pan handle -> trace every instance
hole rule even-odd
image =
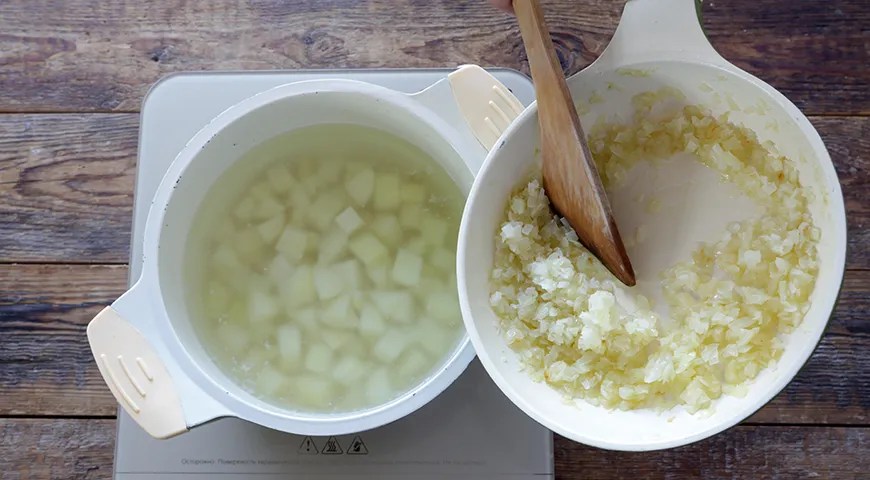
[[[701,0],[627,0],[620,22],[608,46],[599,58],[590,68],[609,70],[651,61],[688,60],[722,66],[730,65],[711,45],[703,29],[701,18]]]

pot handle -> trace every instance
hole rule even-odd
[[[472,132],[478,140],[488,151],[492,150],[503,133],[517,116],[521,114],[525,108],[512,92],[487,71],[479,66],[475,65],[464,65],[448,74],[448,78],[453,94],[462,116]]]
[[[701,0],[627,0],[620,21],[610,42],[601,55],[589,68],[607,70],[654,60],[682,60],[689,59],[722,66],[730,65],[711,45],[703,29],[701,17]]]
[[[179,394],[163,362],[143,335],[111,306],[107,306],[91,320],[87,328],[87,334],[90,346],[101,375],[117,401],[132,418],[153,438],[163,439],[172,437],[188,431]]]

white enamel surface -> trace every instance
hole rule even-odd
[[[457,262],[460,298],[465,324],[482,364],[503,392],[522,410],[556,433],[582,443],[616,450],[650,450],[679,446],[708,437],[744,420],[780,392],[810,357],[827,324],[843,279],[846,243],[845,211],[839,183],[829,156],[817,132],[795,106],[768,85],[723,61],[710,47],[697,26],[673,23],[677,20],[695,22],[693,0],[631,0],[614,41],[599,61],[568,80],[575,101],[587,103],[591,109],[580,120],[589,129],[600,115],[628,119],[631,95],[668,86],[679,88],[688,97],[686,102],[708,104],[716,114],[728,110],[727,95],[743,109],[762,101],[772,109],[765,116],[737,113],[730,118],[756,131],[761,141],[772,140],[781,152],[798,162],[802,182],[817,194],[810,211],[822,233],[819,254],[821,265],[810,309],[802,325],[787,340],[787,347],[776,370],[764,372],[754,381],[746,398],[721,397],[712,416],[690,415],[680,408],[658,415],[650,411],[610,411],[581,402],[570,406],[550,387],[532,381],[518,369],[517,359],[496,329],[497,319],[490,308],[488,279],[492,266],[495,234],[503,218],[507,198],[522,176],[535,161],[536,148],[540,147],[536,105],[530,106],[502,136],[503,143],[487,157],[472,189],[462,221]],[[724,206],[715,201],[733,198],[728,186],[719,185],[717,175],[707,175],[695,168],[673,168],[655,175],[637,176],[635,185],[662,198],[661,220],[650,216],[626,188],[613,193],[611,199],[623,238],[634,233],[634,225],[649,224],[649,240],[628,250],[639,276],[639,290],[656,290],[658,271],[652,271],[692,250],[697,241],[718,238],[725,222],[712,220],[711,207],[736,220],[752,214],[753,206],[747,202],[729,202]],[[657,52],[648,34],[656,31],[667,30],[668,53]],[[648,77],[618,75],[617,71],[624,67],[648,71]],[[603,103],[588,103],[592,96],[603,96]],[[704,82],[714,90],[708,93],[699,88]],[[717,91],[723,103],[713,105]],[[674,49],[678,45],[694,45],[685,49]],[[638,50],[651,55],[627,54]],[[775,120],[778,131],[769,126]]]
[[[177,157],[164,177],[154,198],[145,229],[143,273],[135,286],[112,305],[145,336],[163,360],[179,391],[187,423],[192,427],[222,416],[236,416],[277,430],[306,435],[338,435],[367,430],[389,423],[414,411],[438,395],[464,371],[474,354],[467,337],[463,337],[441,366],[415,389],[384,405],[364,411],[344,414],[308,414],[279,409],[243,391],[221,372],[206,355],[189,322],[180,284],[183,250],[191,219],[212,183],[247,150],[263,141],[290,130],[321,123],[355,123],[383,129],[411,142],[430,154],[451,176],[465,193],[469,191],[477,165],[466,165],[464,158],[480,160],[480,145],[468,142],[455,129],[421,101],[395,91],[365,83],[345,80],[322,80],[284,85],[259,94],[228,109],[197,134]],[[444,95],[439,98],[431,94],[420,98],[434,103],[452,100]]]

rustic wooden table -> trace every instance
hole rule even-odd
[[[516,23],[480,0],[0,0],[0,478],[95,478],[111,477],[116,407],[91,358],[83,330],[93,315],[125,289],[140,102],[149,85],[167,73],[185,70],[322,68],[329,67],[449,67],[466,62],[528,70]],[[742,425],[706,441],[671,451],[643,454],[605,452],[556,439],[556,466],[559,478],[870,478],[870,199],[870,4],[865,0],[709,0],[703,9],[705,26],[715,47],[727,58],[774,85],[806,112],[825,140],[836,165],[845,193],[850,233],[848,270],[840,304],[823,342],[803,372],[780,396]],[[623,2],[611,0],[549,0],[546,5],[558,51],[568,74],[584,68],[602,51],[614,31]]]

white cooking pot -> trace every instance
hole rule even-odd
[[[247,151],[269,139],[295,129],[326,123],[353,123],[384,130],[416,145],[437,160],[466,195],[487,151],[464,125],[455,101],[463,99],[463,112],[485,111],[493,90],[514,101],[515,108],[506,110],[508,123],[523,109],[506,89],[481,68],[468,65],[419,94],[409,95],[371,84],[345,80],[308,81],[279,86],[242,101],[216,117],[189,142],[171,164],[152,201],[145,228],[143,273],[129,290],[92,320],[87,330],[89,341],[100,372],[117,400],[130,416],[154,438],[169,438],[216,418],[234,416],[277,430],[304,435],[343,435],[371,429],[408,415],[437,396],[463,372],[475,354],[466,335],[444,359],[434,373],[410,391],[385,404],[359,412],[328,414],[300,413],[275,406],[248,393],[227,377],[206,354],[189,320],[182,271],[185,244],[193,218],[214,182]]]
[[[652,410],[610,411],[581,401],[567,403],[562,394],[522,372],[517,356],[507,345],[489,301],[496,233],[504,217],[507,199],[518,183],[539,160],[540,135],[535,103],[512,123],[477,175],[462,220],[457,258],[460,301],[466,327],[483,366],[502,391],[525,413],[562,436],[597,447],[620,450],[651,450],[685,445],[723,431],[750,416],[780,392],[806,362],[820,340],[834,308],[844,274],[846,246],[845,208],[837,175],[824,144],[806,117],[786,98],[764,82],[729,63],[712,48],[699,23],[698,3],[693,0],[629,0],[611,43],[596,62],[567,81],[574,100],[582,104],[581,121],[588,134],[601,115],[611,121],[631,119],[631,96],[666,86],[682,90],[689,104],[707,104],[716,115],[730,111],[730,119],[755,131],[761,141],[772,141],[783,155],[796,161],[802,183],[815,194],[809,209],[822,236],[818,248],[820,266],[808,313],[799,327],[784,339],[786,347],[776,369],[766,369],[751,383],[744,399],[726,395],[716,401],[711,415],[691,414],[680,407],[660,415]],[[658,271],[688,257],[699,241],[718,240],[728,220],[746,218],[747,202],[717,194],[723,188],[716,174],[704,176],[692,163],[673,162],[669,170],[630,180],[631,188],[609,194],[622,238],[632,237],[641,224],[649,227],[646,241],[627,248],[641,287],[659,285]],[[652,217],[635,198],[640,192],[663,194],[661,211]]]

